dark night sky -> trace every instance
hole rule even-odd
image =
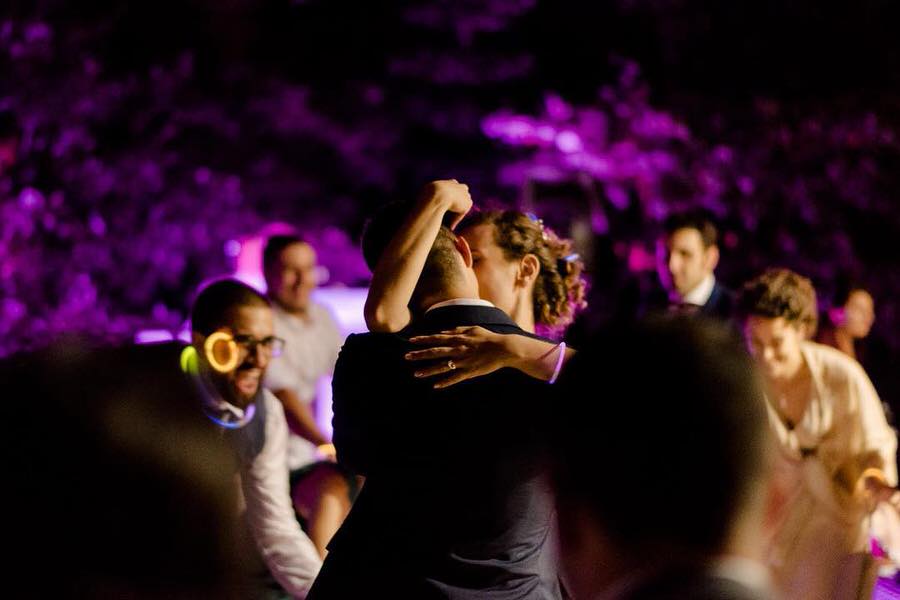
[[[589,96],[610,73],[608,58],[612,53],[637,59],[660,95],[691,93],[738,98],[754,93],[805,98],[821,94],[866,93],[878,95],[897,90],[900,79],[900,49],[896,39],[900,7],[889,0],[869,0],[834,2],[768,0],[724,2],[713,0],[621,0],[617,2],[583,2],[575,0],[546,0],[506,23],[504,32],[478,35],[472,47],[482,52],[515,54],[524,51],[535,54],[537,69],[511,92],[520,98],[539,89],[554,88],[575,100]],[[5,12],[18,15],[39,14],[68,27],[71,36],[91,37],[98,29],[109,28],[96,49],[114,58],[119,67],[128,69],[180,53],[186,46],[195,48],[206,64],[214,68],[225,63],[251,61],[258,72],[277,71],[318,86],[338,85],[352,79],[384,80],[387,75],[386,59],[406,50],[450,48],[458,44],[448,22],[441,27],[420,28],[402,18],[406,9],[422,2],[386,2],[366,3],[337,0],[296,2],[236,0],[217,2],[207,0],[136,2],[89,0],[80,2],[12,0]],[[471,7],[517,3],[515,2],[432,2],[445,10],[446,21],[482,12]]]

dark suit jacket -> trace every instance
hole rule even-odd
[[[716,281],[711,296],[707,301],[700,309],[700,314],[704,316],[727,320],[732,318],[734,309],[735,299],[734,293]]]
[[[553,504],[543,475],[544,439],[541,429],[550,391],[547,385],[508,368],[443,390],[433,390],[433,382],[413,378],[414,364],[403,359],[410,336],[465,325],[479,325],[503,334],[524,333],[500,310],[486,307],[450,306],[433,310],[401,334],[366,334],[350,336],[343,347],[333,375],[334,439],[339,461],[367,478],[350,514],[329,545],[329,554],[308,599],[369,597],[430,598],[542,599],[560,597],[556,562],[552,547]]]
[[[735,294],[716,280],[712,293],[706,303],[697,310],[695,314],[705,317],[729,321],[733,316],[735,301]],[[637,312],[638,316],[667,314],[670,304],[667,292],[660,286],[651,292],[642,306]]]

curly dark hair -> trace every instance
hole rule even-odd
[[[586,307],[586,283],[583,277],[584,264],[578,255],[574,254],[571,240],[560,237],[536,218],[515,210],[491,210],[472,213],[462,224],[459,231],[482,224],[494,225],[494,240],[509,260],[518,260],[531,253],[540,262],[540,271],[533,290],[534,316],[536,324],[553,331],[562,330],[570,324],[578,312]]]
[[[738,315],[742,321],[751,316],[774,318],[782,317],[789,322],[806,327],[809,335],[814,334],[818,323],[816,293],[810,280],[788,269],[782,268],[770,268],[758,276],[745,283],[739,293],[737,304]]]

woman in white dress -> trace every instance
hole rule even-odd
[[[876,500],[889,498],[897,484],[896,435],[887,423],[878,395],[860,364],[835,349],[806,340],[815,329],[817,314],[815,292],[809,280],[786,269],[771,269],[744,285],[739,296],[738,310],[749,350],[759,365],[766,386],[769,420],[778,448],[776,463],[777,479],[785,497],[784,509],[772,535],[769,557],[774,577],[788,600],[869,598],[874,577],[873,564],[869,556],[869,516]]]

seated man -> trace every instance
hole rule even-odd
[[[480,299],[467,242],[442,226],[429,253],[413,296],[413,323],[399,334],[366,334],[349,336],[337,364],[334,379],[334,440],[339,460],[367,479],[346,521],[329,545],[329,554],[308,598],[317,600],[371,597],[412,598],[559,599],[560,593],[553,539],[553,507],[543,472],[545,449],[543,430],[547,385],[508,368],[446,389],[435,389],[430,381],[414,377],[415,367],[403,356],[414,347],[407,341],[412,335],[477,324],[495,332],[528,335],[502,311]],[[385,210],[370,223],[363,242],[367,262],[372,268],[406,216],[402,206]]]
[[[761,564],[765,525],[777,498],[768,474],[772,453],[762,392],[749,360],[733,332],[720,330],[711,324],[678,318],[602,331],[566,365],[554,405],[554,467],[563,561],[568,583],[575,598],[612,598],[617,600],[734,599],[759,600],[770,598],[768,572]]]
[[[274,335],[272,311],[268,299],[239,281],[225,279],[214,282],[203,289],[194,302],[191,318],[193,351],[184,362],[188,369],[197,372],[200,389],[203,393],[203,411],[219,428],[236,453],[246,522],[256,547],[274,579],[293,597],[304,597],[322,564],[317,551],[296,520],[288,490],[287,450],[288,429],[281,403],[261,385],[270,359],[280,351],[284,343]]]
[[[353,477],[330,460],[316,461],[317,448],[331,448],[330,443],[316,423],[312,407],[317,401],[316,390],[320,378],[331,375],[344,338],[334,318],[325,306],[313,300],[311,296],[317,285],[317,255],[312,246],[297,235],[275,235],[267,239],[263,254],[263,269],[273,310],[275,333],[286,341],[285,351],[271,362],[266,375],[265,384],[282,403],[291,431],[288,444],[288,464],[291,474],[291,490],[295,509],[304,521],[306,530],[321,556],[325,556],[327,544],[348,513],[355,484]]]

